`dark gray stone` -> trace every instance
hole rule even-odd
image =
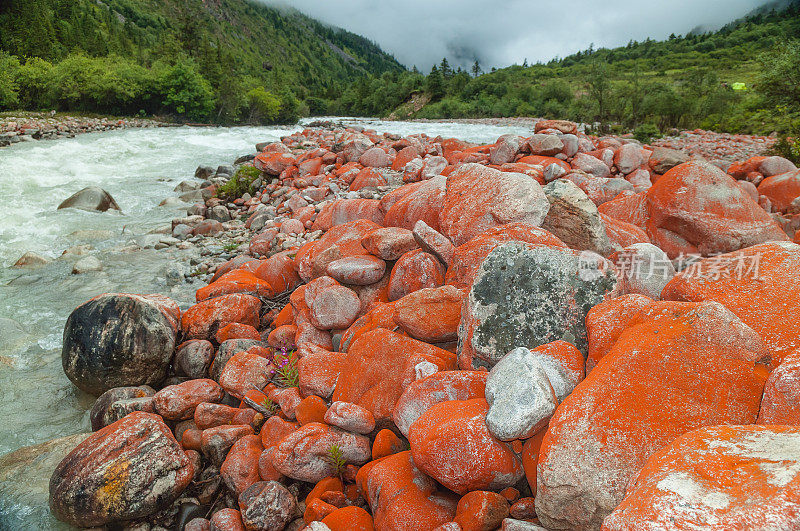
[[[165,297],[122,294],[104,294],[85,303],[74,310],[67,320],[63,334],[62,365],[65,373],[77,387],[96,396],[114,387],[158,384],[165,378],[174,352],[177,333],[179,310],[177,304]]]

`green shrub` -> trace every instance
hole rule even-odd
[[[771,150],[771,154],[783,157],[791,161],[796,164],[800,164],[800,133],[788,137],[786,134],[781,134],[778,140]]]
[[[158,65],[157,89],[162,98],[162,104],[168,112],[193,120],[203,120],[209,118],[215,106],[214,95],[210,84],[199,72],[194,63],[190,59],[182,58],[171,65]]]
[[[248,122],[253,123],[275,123],[280,114],[281,108],[281,100],[263,87],[258,87],[251,90],[247,93],[247,99],[249,107],[249,115]]]
[[[16,58],[0,51],[0,110],[14,108],[19,104],[18,93],[19,86],[17,80],[20,68],[20,63]]]
[[[653,139],[662,136],[657,126],[650,124],[643,124],[634,129],[634,138],[643,143],[649,143]]]
[[[246,193],[250,193],[254,181],[261,177],[261,172],[253,166],[242,166],[236,172],[229,181],[217,189],[217,196],[230,200],[234,200],[240,197]]]

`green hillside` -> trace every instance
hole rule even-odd
[[[800,87],[791,92],[792,79],[770,78],[768,72],[780,72],[782,62],[788,61],[800,67],[800,58],[791,40],[800,38],[800,3],[795,0],[784,9],[758,12],[728,25],[715,32],[673,36],[662,42],[647,40],[612,49],[589,49],[545,64],[517,65],[484,74],[477,63],[469,72],[451,69],[445,60],[426,76],[415,72],[392,72],[355,81],[331,107],[332,113],[427,118],[451,118],[528,116],[570,119],[587,123],[600,122],[626,129],[644,125],[662,130],[675,127],[701,127],[733,131],[762,132],[791,129],[800,130],[800,120],[795,112],[800,105]],[[416,93],[425,93],[432,101],[415,113],[405,104]],[[774,97],[773,91],[784,83],[786,97]],[[734,90],[734,83],[744,83],[745,90]],[[787,75],[792,71],[791,65],[784,65]]]
[[[370,41],[346,31],[326,26],[296,11],[269,7],[247,0],[0,0],[0,50],[7,52],[0,62],[0,106],[121,113],[168,113],[199,120],[239,121],[257,117],[260,121],[289,120],[303,109],[294,97],[316,109],[322,98],[331,98],[340,86],[365,75],[404,70],[395,60]],[[70,88],[59,87],[56,79],[69,83]],[[274,110],[279,99],[281,111]],[[7,80],[4,98],[3,79]]]

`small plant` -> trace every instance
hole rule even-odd
[[[235,250],[239,247],[239,244],[235,242],[228,242],[230,243],[226,243],[223,247],[224,252],[231,252]]]
[[[238,169],[233,177],[226,183],[217,189],[217,196],[227,199],[232,200],[239,198],[244,194],[250,192],[254,181],[261,177],[261,172],[253,166],[243,166]]]
[[[287,388],[299,386],[299,373],[296,356],[294,350],[289,351],[283,343],[279,352],[273,353],[272,358],[273,364],[276,368],[271,370],[275,382],[282,387]]]
[[[276,413],[278,409],[278,405],[269,398],[265,398],[260,405],[265,411],[265,416],[271,416]]]
[[[343,475],[344,469],[347,464],[347,461],[339,445],[333,443],[329,448],[327,454],[326,459],[330,465],[334,468],[334,474],[340,477]]]

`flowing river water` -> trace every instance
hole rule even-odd
[[[77,390],[61,371],[61,347],[64,322],[75,307],[90,298],[105,292],[161,293],[172,297],[185,309],[192,303],[197,284],[168,282],[167,270],[176,262],[188,261],[188,251],[136,249],[135,243],[144,248],[149,232],[169,224],[171,219],[185,215],[186,204],[159,207],[163,199],[178,195],[172,190],[181,180],[192,180],[196,166],[230,164],[239,156],[253,152],[256,142],[273,141],[300,129],[302,125],[293,127],[180,128],[132,129],[80,135],[74,138],[16,144],[0,150],[0,197],[4,203],[0,216],[0,454],[88,430],[88,412],[95,398]],[[494,142],[502,133],[532,134],[530,127],[461,123],[424,123],[347,119],[346,123],[402,135],[421,133],[484,143]],[[0,529],[47,529],[57,527],[40,496],[24,496],[26,486],[5,484],[0,480]],[[72,209],[56,210],[61,201],[86,186],[101,186],[115,198],[123,213],[92,213]],[[103,271],[72,275],[72,265],[81,256],[61,253],[78,245],[104,263]],[[28,250],[54,259],[48,265],[32,270],[11,268],[15,261]]]

